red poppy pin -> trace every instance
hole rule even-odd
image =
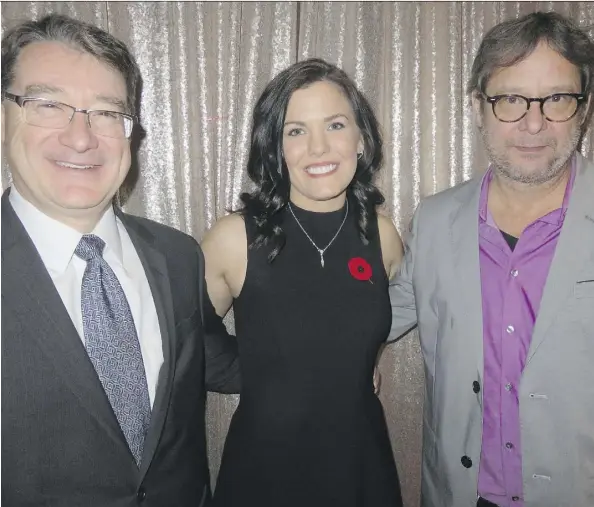
[[[350,259],[348,263],[348,267],[351,275],[354,278],[361,281],[368,281],[371,283],[373,283],[371,279],[372,275],[372,269],[369,263],[364,259],[360,257],[356,257]]]

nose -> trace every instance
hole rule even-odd
[[[529,105],[529,109],[524,117],[520,122],[520,129],[525,130],[531,134],[538,134],[541,130],[545,130],[547,125],[547,121],[543,114],[541,110],[540,103],[536,102],[531,102]]]
[[[310,155],[318,157],[328,152],[328,142],[325,130],[319,132],[312,132],[309,138],[309,147],[308,145]]]
[[[88,121],[88,117],[85,113],[75,112],[71,121],[67,127],[63,129],[59,136],[59,139],[62,144],[71,148],[77,152],[82,153],[88,150],[96,148],[98,145],[98,140],[96,136],[90,128]]]

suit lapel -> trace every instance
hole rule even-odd
[[[146,437],[140,471],[140,481],[144,477],[156,450],[163,428],[171,393],[176,361],[175,328],[172,296],[165,256],[153,246],[154,237],[132,217],[124,214],[116,208],[116,213],[126,228],[131,240],[135,247],[144,269],[153,297],[160,327],[164,361],[158,377],[156,392],[151,417],[151,423]]]
[[[466,330],[464,353],[468,355],[470,360],[475,360],[480,379],[483,374],[483,330],[482,307],[479,255],[479,237],[478,232],[479,210],[480,180],[472,180],[458,196],[459,206],[453,213],[450,228],[450,235],[453,260],[453,282],[456,288],[456,298],[459,303],[457,312],[466,323],[461,327]]]
[[[3,282],[9,289],[15,301],[26,301],[20,319],[30,319],[31,315],[39,325],[30,338],[35,340],[80,402],[114,440],[127,447],[127,443],[107,397],[75,327],[34,245],[8,200],[9,189],[2,195],[2,250]],[[125,226],[141,260],[151,289],[159,321],[163,348],[164,362],[159,374],[150,427],[146,438],[140,472],[142,480],[154,455],[162,431],[171,393],[172,382],[175,371],[175,333],[172,297],[165,257],[152,246],[154,237],[135,220],[116,209],[116,213]]]
[[[122,444],[128,446],[107,397],[75,327],[62,302],[61,298],[34,245],[8,200],[9,189],[2,195],[2,243],[3,281],[9,289],[15,301],[23,301],[21,319],[25,319],[34,331],[27,337],[19,338],[35,340],[55,369],[86,409],[99,423],[112,438]],[[20,308],[15,308],[15,312],[19,312]]]
[[[581,155],[577,155],[576,177],[565,219],[548,275],[543,294],[527,358],[527,364],[547,336],[547,331],[564,306],[565,301],[570,296],[587,259],[591,254],[591,250],[587,245],[594,245],[594,165],[586,161]]]

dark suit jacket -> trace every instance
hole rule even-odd
[[[239,377],[236,342],[227,334],[206,293],[203,254],[194,239],[174,229],[117,211],[142,261],[155,301],[163,344],[164,362],[159,375],[150,428],[147,435],[141,467],[137,467],[83,344],[38,253],[8,200],[9,189],[2,197],[2,402],[2,503],[7,506],[106,507],[141,505],[149,507],[197,507],[209,504],[210,494],[205,437],[205,405],[206,389],[222,392],[239,392]]]

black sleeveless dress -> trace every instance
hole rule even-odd
[[[218,507],[398,507],[402,505],[399,482],[381,403],[374,393],[373,380],[374,365],[380,345],[386,340],[391,326],[391,309],[388,293],[388,282],[383,265],[376,219],[372,219],[370,244],[364,246],[357,233],[354,214],[349,212],[343,228],[324,256],[324,268],[319,255],[288,210],[284,209],[282,227],[286,234],[286,245],[271,265],[266,259],[270,248],[248,249],[247,272],[241,295],[233,302],[242,373],[242,389],[239,405],[232,419],[226,441],[213,504]],[[336,212],[320,213],[306,211],[293,205],[293,211],[312,239],[323,248],[336,233],[344,217],[346,207]],[[246,219],[248,245],[255,238],[255,228],[251,219]]]

